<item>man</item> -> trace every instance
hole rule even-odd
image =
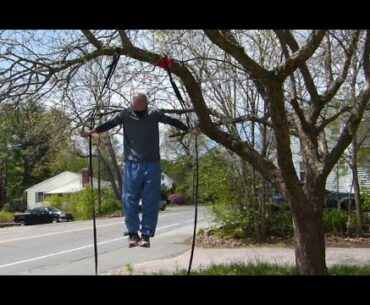
[[[118,125],[122,124],[124,129],[124,153],[125,167],[123,183],[123,196],[125,216],[125,222],[128,230],[123,235],[129,235],[129,247],[139,246],[144,247],[150,247],[150,237],[154,237],[157,223],[159,209],[160,199],[161,176],[159,142],[159,133],[158,122],[168,124],[188,133],[195,135],[199,135],[199,130],[194,128],[190,128],[177,119],[168,116],[158,109],[153,107],[148,107],[148,100],[146,94],[138,93],[133,98],[131,107],[125,109],[119,113],[112,119],[87,132],[82,132],[80,135],[85,137],[106,131]],[[139,203],[140,197],[142,201],[141,238],[138,233],[140,229],[139,208]]]

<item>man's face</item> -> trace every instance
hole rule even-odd
[[[147,102],[145,98],[140,96],[138,97],[134,97],[133,100],[132,104],[134,112],[135,111],[145,111],[147,106]]]

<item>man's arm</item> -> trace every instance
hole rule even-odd
[[[191,134],[197,136],[200,134],[200,130],[197,128],[191,128],[187,126],[179,120],[166,115],[160,110],[158,110],[159,116],[159,122],[173,126],[181,130]]]
[[[165,115],[162,111],[158,110],[159,116],[159,122],[173,126],[183,131],[188,132],[190,128],[183,123],[179,120],[166,115]]]
[[[111,129],[121,124],[123,124],[123,119],[124,111],[121,111],[114,117],[110,120],[100,125],[93,129],[86,132],[82,132],[79,134],[83,137],[86,137],[91,135],[101,133]]]

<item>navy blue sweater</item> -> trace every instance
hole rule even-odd
[[[128,160],[140,162],[160,161],[159,139],[159,131],[158,124],[159,122],[173,126],[183,131],[188,132],[188,127],[179,120],[165,115],[162,111],[157,108],[152,107],[148,107],[146,112],[140,116],[135,113],[132,108],[127,108],[120,112],[110,120],[96,127],[97,134],[103,132],[122,124],[124,129],[124,161]]]

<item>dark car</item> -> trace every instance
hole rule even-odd
[[[33,208],[30,212],[19,214],[15,214],[14,218],[14,222],[23,224],[24,225],[42,224],[47,223],[59,222],[65,220],[70,221],[68,220],[73,220],[72,214],[68,213],[63,213],[59,210],[54,208],[48,207],[47,208],[43,207]]]
[[[350,207],[352,211],[356,209],[355,203],[355,199],[354,194],[345,192],[335,192],[326,190],[325,199],[325,209],[337,209],[339,208],[343,210],[349,210]]]
[[[64,213],[58,209],[54,207],[47,207],[47,208],[51,215],[53,215],[54,219],[56,222],[67,221],[73,221],[74,219],[72,214],[70,213]]]
[[[345,192],[335,192],[327,190],[325,191],[324,208],[325,210],[337,209],[339,208],[343,210],[348,210],[350,205],[352,210],[356,209],[355,204],[354,194],[349,193]],[[290,209],[284,197],[280,193],[275,193],[272,197],[272,209],[275,210],[288,210]]]

